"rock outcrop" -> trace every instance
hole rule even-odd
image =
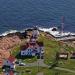
[[[20,43],[21,41],[21,39],[17,36],[16,35],[11,37],[10,36],[2,37],[4,38],[0,39],[0,49],[3,50],[7,50],[14,46],[15,45]]]

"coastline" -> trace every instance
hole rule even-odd
[[[8,59],[11,54],[11,52],[13,49],[12,48],[16,47],[16,46],[21,44],[24,40],[22,39],[26,38],[26,33],[24,32],[26,31],[22,32],[8,33],[8,34],[4,36],[0,36],[0,63],[1,61],[0,66],[1,69],[3,62],[4,59]]]
[[[28,34],[26,32],[30,30],[30,31],[33,30],[33,28],[27,28],[20,31],[17,31],[17,30],[11,30],[11,31],[6,32],[1,35],[0,35],[0,42],[3,39],[5,40],[5,39],[10,39],[11,38],[17,37],[17,39],[19,39],[21,41],[23,38],[26,38],[26,34]],[[44,30],[40,30],[40,27],[39,27],[39,30],[41,32],[47,33],[49,37],[49,36],[58,41],[63,41],[63,42],[74,42],[75,40],[74,38],[70,40],[69,38],[68,40],[57,40],[57,38],[53,36],[52,34],[51,35],[48,29],[47,30],[45,29],[45,31]],[[69,36],[66,36],[69,37]],[[4,39],[4,38],[6,38]],[[59,39],[61,39],[59,38]],[[46,32],[47,31],[47,32]],[[15,40],[16,41],[16,40]]]
[[[27,32],[28,31],[32,31],[34,29],[32,28],[27,28],[27,29],[20,31],[13,31],[8,33],[4,36],[2,36],[4,35],[0,36],[0,49],[3,50],[7,50],[11,48],[15,45],[20,43],[22,40],[22,39],[26,38]],[[66,40],[57,40],[57,38],[53,36],[53,35],[48,32],[41,31],[39,28],[40,33],[41,32],[45,32],[44,33],[48,34],[47,38],[51,37],[51,38],[56,40],[59,41],[63,41],[63,42],[68,44],[68,42],[74,45],[75,39],[71,39],[70,41],[70,39]],[[67,37],[68,37],[68,36],[67,35]],[[15,39],[14,40],[14,38],[15,38]],[[70,45],[70,44],[69,43],[69,45]],[[6,46],[5,47],[5,45],[6,45]],[[73,45],[73,47],[74,47],[74,46]]]
[[[26,29],[22,31],[18,31],[12,32],[10,34],[10,32],[3,36],[4,35],[0,36],[0,49],[3,50],[8,50],[13,47],[13,46],[21,43],[23,39],[25,39],[27,35],[27,31],[31,31],[32,29],[33,28],[30,28]]]
[[[4,43],[5,41],[9,41],[9,44],[12,44],[13,42],[14,41],[14,43],[16,43],[18,45],[21,42],[22,43],[22,41],[24,41],[25,40],[25,35],[26,33],[25,32],[28,31],[30,33],[30,31],[32,31],[32,29],[28,29],[28,30],[26,30],[22,33],[21,32],[12,33],[8,34],[8,35],[4,36],[0,40],[2,40],[3,39],[4,42],[3,42]],[[56,50],[55,48],[59,47],[58,45],[56,45],[57,44],[57,42],[59,42],[61,44],[64,45],[65,43],[63,41],[61,42],[61,41],[57,41],[57,40],[55,40],[55,38],[50,34],[46,32],[40,31],[41,34],[40,35],[45,36],[45,37],[42,38],[41,36],[40,41],[41,39],[45,39],[44,43],[46,43],[45,45],[47,47],[50,49],[50,48],[54,48]],[[47,43],[50,42],[49,48]],[[57,41],[57,42],[56,41],[54,46],[54,40]],[[2,50],[4,51],[7,52],[8,50]],[[11,49],[11,51],[15,50],[15,49]],[[10,56],[11,53],[9,50],[10,53],[9,56],[6,59]],[[47,60],[45,59],[46,62],[45,63],[47,63]],[[50,40],[53,40],[53,42],[52,41],[50,42]],[[48,51],[52,52],[49,49]],[[15,37],[16,39],[14,39],[13,37]],[[13,45],[15,47],[16,45]],[[8,53],[5,54],[5,55],[8,54]],[[16,41],[18,42],[16,43]],[[53,45],[51,45],[53,43]],[[0,59],[2,59],[2,57]],[[4,56],[3,58],[5,58]],[[7,45],[7,42],[6,42]],[[11,54],[14,55],[14,54]],[[17,40],[18,39],[18,41]],[[47,40],[49,40],[47,41]],[[10,41],[12,41],[10,42]],[[3,46],[3,47],[5,47]],[[12,38],[13,38],[13,39]],[[10,40],[9,39],[10,39]],[[14,39],[14,40],[13,39]],[[67,43],[68,44],[68,43]],[[5,45],[5,44],[4,44]],[[11,46],[12,47],[12,46]],[[55,48],[54,48],[55,47]],[[47,50],[46,50],[47,51]],[[49,53],[49,52],[48,52]],[[2,54],[3,55],[3,54]],[[46,54],[47,55],[47,54]],[[50,55],[50,54],[49,54]],[[45,56],[46,57],[46,56]],[[2,61],[3,61],[3,60]]]

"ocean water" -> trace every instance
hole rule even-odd
[[[12,30],[21,30],[29,27],[33,27],[35,25],[42,27],[44,27],[48,28],[54,26],[60,26],[61,24],[61,16],[64,16],[65,17],[64,26],[64,30],[66,31],[75,32],[75,0],[0,0],[0,33],[1,33]]]

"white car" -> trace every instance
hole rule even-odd
[[[19,63],[19,66],[25,66],[27,64],[23,63]]]

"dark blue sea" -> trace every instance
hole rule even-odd
[[[64,30],[67,31],[75,32],[75,0],[0,0],[0,33],[2,33],[6,31],[15,30],[21,30],[27,28],[34,27],[32,26],[44,27],[48,28],[54,26],[60,26],[61,24],[61,16],[64,16],[65,17],[64,24],[65,22],[64,26]]]

